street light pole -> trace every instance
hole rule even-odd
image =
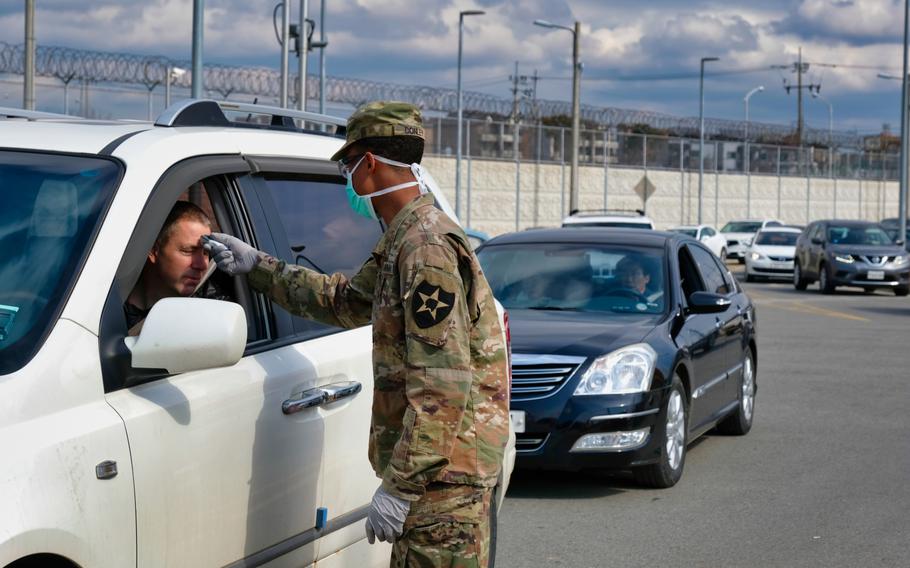
[[[905,0],[905,17],[903,51],[902,97],[901,110],[901,151],[899,199],[899,239],[905,242],[907,231],[908,170],[908,135],[910,135],[910,113],[908,109],[910,93],[910,84],[908,84],[908,38],[910,38],[910,0]]]
[[[482,15],[486,12],[479,10],[469,10],[459,12],[458,58],[457,65],[457,132],[456,155],[455,190],[455,212],[457,217],[460,217],[461,211],[461,173],[463,126],[463,106],[462,73],[463,36],[464,16]]]
[[[578,153],[580,141],[580,89],[581,85],[580,40],[580,22],[576,21],[573,27],[559,25],[543,20],[535,20],[533,24],[541,27],[567,30],[573,34],[573,84],[572,107],[572,150],[570,172],[570,199],[569,208],[570,214],[578,210],[579,206],[579,166]]]
[[[192,73],[191,96],[194,99],[201,99],[204,86],[203,65],[202,61],[203,57],[204,8],[204,0],[194,0],[193,21],[192,60]]]
[[[704,164],[704,71],[705,63],[720,60],[716,57],[705,57],[700,59],[700,89],[699,138],[700,136],[699,155],[700,159],[699,170],[698,201],[697,218],[697,222],[700,226],[703,222],[702,218],[703,208],[703,186]]]
[[[764,91],[764,86],[760,85],[747,93],[744,98],[745,109],[744,142],[744,172],[747,178],[747,217],[751,217],[751,182],[750,159],[749,136],[749,100],[755,93]]]
[[[25,5],[25,20],[24,71],[23,108],[27,110],[34,110],[36,101],[35,94],[35,64],[36,52],[34,23],[35,19],[35,0],[26,0]]]
[[[306,111],[307,87],[306,81],[307,73],[309,42],[309,35],[307,32],[308,4],[308,0],[300,0],[299,29],[299,35],[300,51],[298,59],[298,109]]]

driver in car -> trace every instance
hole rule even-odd
[[[177,201],[168,215],[147,258],[139,279],[124,304],[124,311],[127,321],[128,335],[138,335],[144,320],[156,302],[162,298],[197,296],[222,300],[230,298],[207,279],[214,269],[200,241],[201,237],[212,232],[212,223],[208,216],[201,208],[187,201]]]
[[[652,277],[650,272],[647,268],[644,260],[639,255],[631,254],[622,258],[616,265],[614,270],[616,285],[607,295],[625,295],[634,296],[647,303],[649,307],[655,305],[663,294],[661,290],[655,291],[649,289]]]

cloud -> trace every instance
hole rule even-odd
[[[791,33],[819,39],[826,39],[858,45],[902,40],[904,4],[903,0],[802,0],[790,12],[787,16],[775,24],[776,30],[784,34]]]

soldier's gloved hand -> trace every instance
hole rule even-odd
[[[402,534],[404,523],[410,509],[410,502],[387,493],[381,486],[376,490],[371,503],[366,522],[366,531],[369,543],[373,544],[376,539],[385,542],[392,542]]]
[[[229,235],[221,233],[213,233],[209,235],[202,235],[203,246],[219,269],[231,275],[246,274],[254,268],[264,254],[241,240]]]

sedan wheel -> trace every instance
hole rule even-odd
[[[658,462],[653,464],[636,468],[634,474],[637,481],[644,486],[656,488],[668,488],[676,484],[682,476],[685,461],[686,449],[688,439],[687,434],[687,399],[681,382],[678,376],[674,376],[672,385],[666,402],[663,427],[658,426],[661,437],[660,444],[660,456]]]
[[[747,348],[745,352],[738,394],[739,403],[735,411],[729,416],[719,423],[717,428],[719,432],[732,435],[745,435],[751,430],[754,412],[754,404],[756,388],[755,369],[751,349]]]

